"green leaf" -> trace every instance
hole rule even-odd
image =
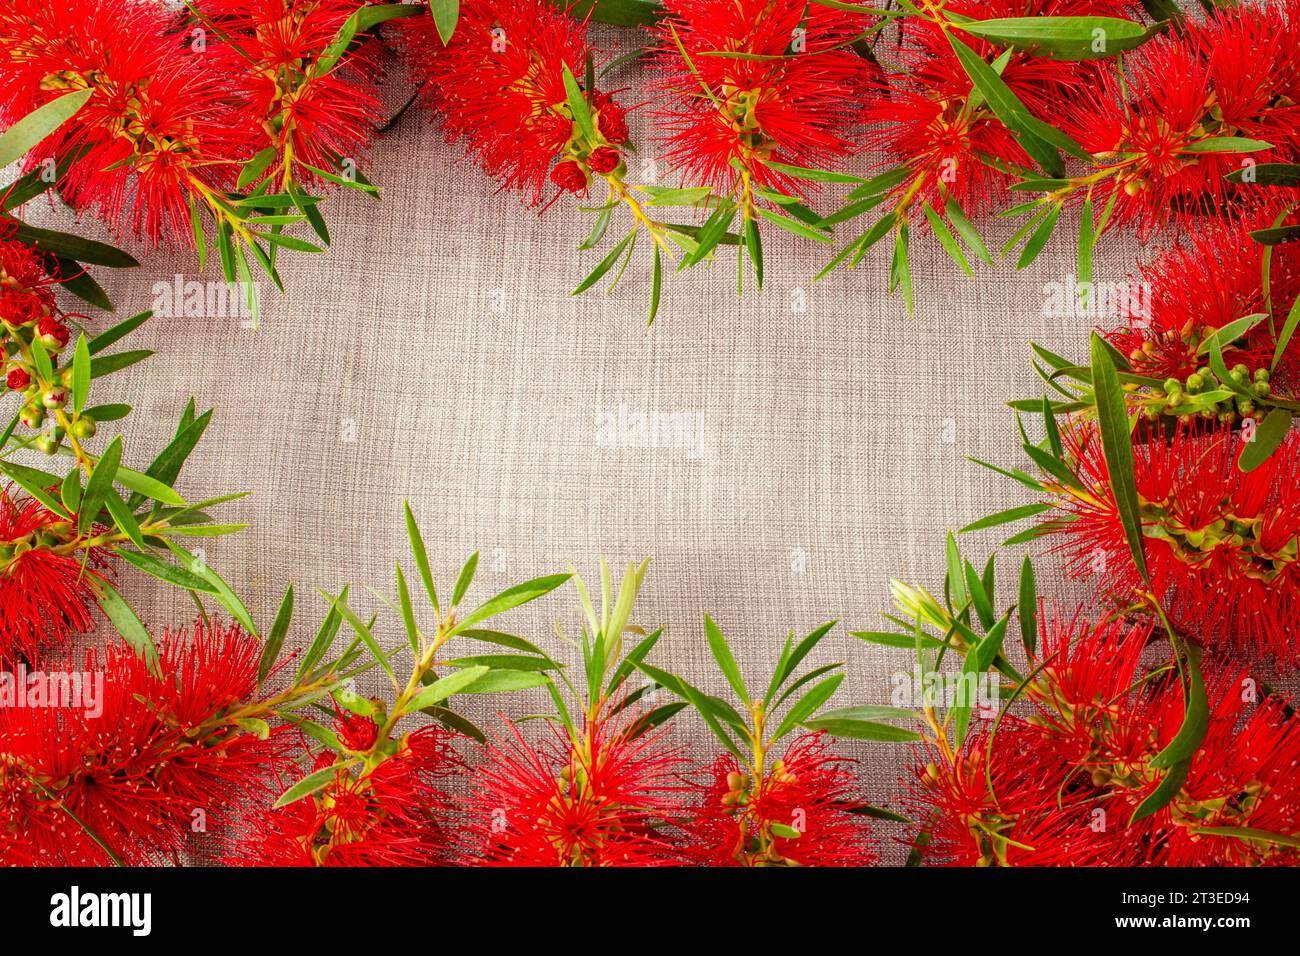
[[[335,764],[314,772],[301,780],[283,793],[274,804],[275,809],[288,805],[317,792],[334,783],[355,761],[339,764]]]
[[[1001,18],[957,23],[957,28],[1003,46],[1009,46],[1035,54],[1060,60],[1077,61],[1106,58],[1141,45],[1154,35],[1155,31],[1131,20],[1099,16],[1039,16],[1033,17]]]
[[[250,634],[259,635],[260,633],[247,608],[242,601],[222,578],[204,562],[199,560],[191,553],[171,540],[164,539],[164,544],[182,564],[216,587],[216,596],[218,601]]]
[[[1247,183],[1259,185],[1294,187],[1300,186],[1300,164],[1284,163],[1259,163],[1245,166],[1226,175],[1226,179],[1235,183]]]
[[[79,111],[93,95],[95,91],[90,88],[64,95],[46,103],[18,121],[0,135],[0,168],[12,164],[56,131]]]
[[[1035,503],[1016,507],[986,516],[960,529],[959,533],[965,533],[997,526],[1018,521],[1039,514],[1052,508],[1050,504]]]
[[[438,34],[443,46],[449,45],[456,28],[459,16],[459,0],[429,0],[429,4]]]
[[[362,6],[353,13],[340,29],[338,34],[321,56],[316,66],[316,76],[322,76],[332,71],[358,35],[368,32],[383,23],[394,18],[421,15],[425,7],[421,4],[400,4],[375,4]]]
[[[1135,463],[1127,407],[1114,362],[1100,334],[1093,332],[1091,342],[1092,375],[1104,455],[1122,525],[1136,566],[1143,580],[1149,582],[1135,472]]]
[[[1019,595],[1017,607],[1021,630],[1022,642],[1027,652],[1032,655],[1036,652],[1037,634],[1038,598],[1034,571],[1031,559],[1027,554],[1023,560],[1019,581]]]
[[[1007,127],[1018,135],[1022,147],[1049,177],[1058,178],[1064,174],[1064,166],[1056,149],[1043,140],[1039,134],[1030,130],[1030,124],[1024,119],[1030,115],[1028,110],[996,72],[980,55],[950,32],[948,36],[950,44],[974,86],[985,98],[995,114]]]
[[[1217,826],[1204,827],[1198,826],[1193,826],[1190,831],[1195,834],[1200,834],[1227,837],[1249,842],[1257,842],[1272,845],[1292,847],[1300,847],[1300,835],[1282,834],[1256,828],[1245,827]]]
[[[562,72],[567,104],[572,114],[575,125],[580,133],[589,141],[596,141],[595,128],[587,97],[567,63],[562,63]]]
[[[186,506],[186,500],[164,483],[148,475],[126,468],[118,467],[116,477],[116,481],[133,492],[162,503],[175,506]]]
[[[918,741],[923,738],[917,731],[867,720],[839,717],[806,720],[801,726],[814,731],[824,731],[832,736],[850,739],[886,742],[905,742]]]
[[[795,728],[813,716],[834,694],[844,679],[844,674],[835,674],[817,683],[793,705],[776,729],[771,739],[773,741],[779,740]]]
[[[1241,153],[1258,151],[1272,148],[1272,144],[1261,140],[1230,136],[1208,138],[1185,146],[1179,151],[1185,153]]]
[[[1023,248],[1017,263],[1017,269],[1024,269],[1033,262],[1042,251],[1053,233],[1062,209],[1061,205],[1054,205],[1034,230]]]
[[[419,575],[436,614],[441,616],[438,598],[432,575],[425,545],[423,538],[408,502],[404,502],[404,513],[409,542]]]
[[[554,590],[569,580],[573,575],[565,573],[537,578],[512,587],[491,598],[460,621],[453,630],[453,634],[463,633],[467,629],[482,621],[532,601]]]
[[[509,692],[543,685],[551,681],[547,675],[535,671],[503,670],[495,669],[473,681],[463,692],[475,694]]]
[[[1185,716],[1177,734],[1160,752],[1150,759],[1149,766],[1159,769],[1173,766],[1190,760],[1200,747],[1208,732],[1209,720],[1207,693],[1199,661],[1199,651],[1190,648],[1185,658]]]
[[[1189,774],[1191,761],[1187,760],[1174,765],[1166,774],[1160,783],[1136,809],[1130,819],[1130,825],[1157,812],[1172,801],[1179,793]]]
[[[732,653],[721,631],[711,617],[705,614],[705,631],[708,644],[712,653],[727,681],[739,699],[748,707],[751,702],[740,671]]]
[[[479,552],[476,551],[466,562],[459,575],[453,592],[452,607],[458,606],[468,590],[474,578],[479,559]]]
[[[1243,472],[1250,472],[1264,463],[1284,442],[1290,430],[1293,418],[1292,413],[1288,410],[1275,407],[1256,428],[1253,441],[1246,443],[1238,459],[1238,468]]]
[[[122,443],[120,434],[113,439],[95,464],[88,479],[78,515],[77,526],[79,533],[86,534],[93,526],[103,506],[104,501],[117,475],[122,453]]]
[[[104,243],[52,230],[36,227],[23,223],[16,223],[13,238],[36,249],[77,262],[113,268],[130,268],[139,266],[139,262],[129,254]]]
[[[944,249],[956,264],[968,275],[973,275],[973,270],[958,244],[954,235],[942,218],[928,203],[924,203],[923,210],[934,234]]]
[[[1277,342],[1270,365],[1270,372],[1275,371],[1292,339],[1297,327],[1300,323],[1300,298],[1297,298],[1289,312],[1286,320],[1278,335]]]
[[[421,690],[410,702],[409,710],[420,710],[438,703],[458,693],[462,692],[480,678],[489,673],[490,668],[486,666],[473,666],[439,679]]]
[[[584,280],[573,291],[570,295],[579,295],[597,283],[613,266],[635,235],[635,232],[629,232],[623,239],[619,241]]]
[[[349,624],[357,635],[367,646],[374,658],[390,677],[395,680],[395,674],[386,654],[366,623],[357,616],[341,596],[333,600],[334,607],[338,612]],[[331,599],[327,593],[320,592],[326,599]]]
[[[72,389],[73,411],[79,415],[84,409],[89,394],[91,361],[88,343],[83,332],[78,337],[73,358],[73,378]]]
[[[258,669],[258,684],[264,682],[274,666],[285,641],[292,619],[295,599],[293,587],[291,583],[285,593],[265,642]]]
[[[403,620],[403,625],[413,654],[418,657],[420,652],[421,633],[416,620],[409,590],[401,565],[396,563],[395,570],[401,615]]]
[[[241,170],[236,182],[236,188],[242,191],[261,177],[272,161],[276,159],[279,153],[278,147],[268,146],[259,152],[246,162]]]
[[[662,288],[662,257],[659,245],[655,244],[653,261],[651,297],[650,301],[648,325],[652,325],[656,318],[660,303]]]
[[[164,561],[151,554],[118,548],[113,548],[114,552],[125,562],[150,575],[185,590],[213,594],[217,594],[217,588],[208,581],[180,566],[171,562]]]
[[[127,643],[155,674],[158,670],[158,654],[150,634],[134,611],[114,588],[101,578],[89,578],[90,586],[94,592],[97,603],[101,609]]]
[[[93,356],[119,341],[131,332],[143,325],[153,315],[153,311],[145,311],[120,322],[90,340],[89,345],[89,352]]]
[[[949,198],[945,206],[945,211],[951,224],[967,247],[980,259],[987,264],[992,264],[993,260],[991,255],[975,228],[963,211],[959,202],[953,198]]]

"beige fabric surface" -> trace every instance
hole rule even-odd
[[[721,692],[701,631],[706,611],[719,622],[751,679],[765,679],[790,628],[803,633],[828,618],[844,621],[817,657],[848,663],[837,705],[889,702],[890,675],[907,667],[907,655],[855,641],[846,632],[880,626],[891,576],[941,587],[945,531],[1025,500],[1020,487],[966,461],[967,456],[1020,465],[1009,398],[1040,393],[1028,359],[1030,338],[1069,355],[1084,355],[1086,322],[1043,316],[1046,283],[1070,281],[1075,221],[1064,223],[1038,263],[1020,273],[1007,261],[965,279],[927,235],[913,239],[916,314],[885,292],[889,250],[877,248],[859,268],[810,284],[830,251],[768,229],[766,288],[737,296],[733,258],[670,279],[659,321],[647,332],[648,269],[631,274],[615,294],[568,295],[597,258],[574,251],[588,224],[563,200],[539,219],[473,168],[416,109],[377,143],[364,168],[385,189],[382,202],[349,192],[325,206],[336,241],[324,256],[285,255],[286,296],[266,289],[263,323],[254,330],[231,318],[157,318],[128,341],[159,350],[150,362],[96,383],[95,401],[131,401],[137,409],[126,431],[127,459],[140,466],[166,442],[189,396],[218,415],[178,486],[191,499],[243,489],[257,494],[220,510],[223,520],[251,522],[244,534],[211,542],[205,555],[267,623],[287,582],[298,585],[300,608],[290,642],[304,647],[325,609],[314,590],[352,583],[358,610],[381,610],[367,586],[391,597],[394,559],[411,567],[400,512],[408,498],[426,531],[434,567],[447,590],[468,553],[483,551],[475,597],[574,564],[591,582],[600,554],[616,565],[650,555],[653,560],[635,620],[668,630],[652,660]],[[98,271],[124,316],[152,305],[154,282],[196,277],[192,254],[152,252],[132,275]],[[704,441],[647,447],[612,446],[599,429],[622,408],[631,413],[685,414]],[[876,803],[896,802],[907,763],[906,747],[867,744],[845,748],[860,760],[866,792]],[[185,623],[194,615],[186,596],[131,574],[123,589],[153,627]],[[576,620],[577,595],[567,588],[507,618],[514,632],[554,645],[552,622]],[[1121,279],[1140,255],[1135,243],[1111,236],[1098,252],[1098,278]],[[378,631],[396,642],[401,623],[386,611]],[[685,715],[678,733],[704,740],[698,719]],[[522,704],[500,699],[481,702],[481,713]],[[643,77],[626,69],[618,84],[636,88]],[[987,228],[991,246],[1009,232],[1000,224]],[[1020,557],[1004,558],[1004,590]],[[41,220],[67,226],[67,216],[49,211]],[[104,235],[89,219],[81,230]]]

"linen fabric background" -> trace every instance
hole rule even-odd
[[[828,619],[842,622],[815,655],[815,662],[844,661],[848,675],[831,706],[887,702],[911,655],[854,640],[848,631],[881,628],[892,576],[942,592],[945,533],[989,513],[1029,501],[1027,490],[966,460],[1023,465],[1010,399],[1042,394],[1030,362],[1030,339],[1069,356],[1086,357],[1088,320],[1049,313],[1054,284],[1073,282],[1077,216],[1067,216],[1037,263],[1019,273],[1008,259],[966,278],[922,228],[913,235],[916,314],[886,292],[890,248],[880,245],[858,268],[811,281],[833,251],[866,227],[853,222],[827,248],[766,228],[766,287],[737,294],[735,256],[667,278],[660,317],[647,331],[648,269],[642,259],[613,294],[569,295],[601,255],[575,251],[591,222],[566,196],[540,217],[483,175],[419,108],[411,108],[379,139],[361,167],[383,190],[382,201],[346,190],[323,206],[334,237],[325,255],[284,254],[285,295],[263,282],[263,316],[256,329],[236,316],[156,317],[126,343],[158,350],[150,361],[94,383],[93,401],[134,404],[125,432],[127,462],[141,467],[168,441],[188,398],[218,413],[177,486],[191,500],[246,489],[254,496],[220,508],[218,520],[250,522],[240,535],[206,541],[204,555],[268,627],[287,583],[295,582],[299,604],[288,646],[305,648],[327,608],[316,587],[336,593],[348,581],[359,613],[382,612],[376,632],[390,645],[401,641],[401,623],[377,595],[394,598],[393,562],[413,573],[401,513],[406,498],[421,522],[436,575],[447,593],[467,555],[483,552],[469,607],[517,581],[574,567],[594,586],[601,554],[620,576],[628,561],[653,558],[633,620],[667,632],[650,660],[720,694],[726,691],[703,638],[703,615],[716,618],[750,681],[766,680],[791,628],[800,636]],[[133,249],[144,264],[132,272],[94,271],[125,316],[155,305],[156,283],[221,278],[214,264],[200,277],[193,252]],[[846,743],[871,803],[898,807],[911,754],[908,746]],[[577,635],[578,597],[571,585],[506,617],[501,626],[564,654],[553,625]],[[154,630],[191,623],[195,611],[187,595],[124,571],[123,591]],[[1123,281],[1143,253],[1130,237],[1107,236],[1097,251],[1096,279]],[[675,179],[641,118],[631,177],[675,186]],[[33,203],[33,221],[110,239],[99,222]],[[526,696],[474,698],[465,711],[498,729],[497,711],[527,713]],[[709,753],[710,740],[699,718],[685,712],[673,724],[684,745]],[[627,66],[605,81],[637,103],[649,76]],[[1040,568],[1041,589],[1073,609],[1078,601],[1047,560]],[[641,414],[679,428],[649,443],[629,430]],[[637,42],[631,32],[596,29],[596,40],[611,57]],[[1001,604],[1012,601],[1019,550],[1002,557]],[[879,823],[885,862],[902,861],[897,828]],[[979,561],[1004,534],[966,535],[962,545]],[[1012,230],[1002,222],[981,227],[995,252]],[[396,104],[411,92],[398,67],[389,84]],[[813,202],[828,212],[843,194],[831,189]]]

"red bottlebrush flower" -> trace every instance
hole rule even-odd
[[[1297,157],[1297,102],[1292,98],[1300,65],[1300,15],[1291,3],[1215,11],[1204,24],[1190,26],[1185,36],[1164,35],[1127,56],[1124,78],[1113,72],[1102,73],[1092,88],[1096,98],[1076,98],[1067,114],[1067,128],[1086,149],[1113,170],[1095,189],[1094,202],[1115,200],[1114,225],[1134,224],[1144,236],[1170,223],[1184,228],[1191,219],[1235,205],[1248,208],[1262,199],[1261,190],[1231,184],[1223,177],[1254,162],[1291,161]],[[1244,137],[1269,143],[1274,148],[1260,151],[1202,149],[1200,144],[1224,137]]]
[[[25,369],[19,368],[11,368],[7,374],[6,379],[6,384],[11,390],[18,391],[24,391],[31,384],[31,376]]]
[[[870,830],[864,818],[851,812],[859,805],[852,799],[855,778],[847,768],[851,761],[833,754],[823,734],[801,735],[787,747],[782,758],[757,782],[750,780],[734,756],[723,756],[707,771],[708,781],[700,790],[699,803],[687,827],[691,838],[686,849],[696,862],[713,866],[753,865],[862,866],[875,862]]]
[[[973,108],[969,101],[974,87],[943,30],[920,18],[904,18],[900,54],[906,71],[875,78],[861,118],[867,125],[863,144],[869,152],[885,154],[877,166],[881,171],[903,166],[910,174],[890,192],[905,215],[914,219],[922,201],[941,211],[948,197],[956,199],[967,214],[977,215],[1005,202],[1014,179],[997,166],[1033,166],[1015,137],[986,104]],[[1056,123],[1062,104],[1094,79],[1095,64],[1059,62],[1026,53],[1014,53],[1002,68],[1002,78],[1037,118]],[[946,4],[945,10],[980,20],[1032,16],[1122,15],[1125,4],[1108,0],[1047,0],[1043,2],[996,0],[992,2]],[[1005,51],[969,33],[956,37],[991,62]]]
[[[1277,698],[1260,701],[1256,683],[1217,669],[1207,674],[1208,730],[1180,788],[1166,805],[1135,821],[1134,813],[1155,792],[1170,770],[1149,763],[1179,732],[1185,718],[1184,691],[1172,664],[1148,671],[1143,658],[1152,636],[1150,626],[1100,625],[1053,617],[1041,627],[1042,648],[1028,695],[1038,711],[1027,719],[1010,717],[1001,724],[992,747],[992,764],[985,768],[988,733],[974,734],[954,760],[926,766],[913,795],[917,814],[930,820],[931,843],[922,852],[933,862],[963,865],[1155,865],[1159,866],[1295,864],[1300,856],[1293,847],[1202,831],[1207,828],[1250,828],[1289,838],[1300,832],[1300,788],[1292,772],[1300,753],[1300,723]]]
[[[74,4],[51,4],[38,0],[13,0],[0,13],[0,118],[11,124],[57,96],[92,87],[94,95],[72,120],[28,154],[29,168],[52,159],[76,158],[60,185],[60,193],[77,208],[94,208],[118,230],[130,229],[154,242],[165,237],[191,242],[189,201],[194,191],[233,180],[234,162],[247,155],[247,140],[230,122],[226,105],[230,85],[198,39],[189,42],[176,35],[174,15],[163,6],[138,0],[83,0]]]
[[[445,825],[452,805],[443,788],[445,779],[461,770],[461,764],[450,745],[450,734],[428,726],[405,736],[398,752],[356,778],[341,770],[337,781],[316,794],[274,810],[250,804],[245,811],[242,833],[226,862],[235,866],[426,866],[447,863],[449,836]],[[323,769],[332,763],[332,756],[324,753],[314,769]],[[294,778],[285,775],[280,782],[286,788]]]
[[[84,865],[108,862],[102,843],[128,864],[176,858],[186,847],[189,835],[215,825],[235,801],[266,793],[267,783],[286,767],[285,735],[273,732],[265,741],[241,731],[226,715],[246,702],[254,690],[261,645],[234,626],[197,624],[191,634],[167,635],[159,644],[157,673],[127,648],[110,648],[101,660],[93,653],[87,656],[82,686],[93,687],[91,695],[58,707],[31,703],[0,707],[0,862],[21,864]],[[67,666],[59,674],[70,679],[73,667]]]
[[[470,807],[469,839],[461,861],[501,866],[630,866],[670,865],[683,862],[678,840],[669,830],[683,811],[682,759],[653,732],[633,737],[629,732],[630,724],[606,716],[583,729],[584,745],[580,752],[562,731],[535,748],[511,724],[509,735],[489,747],[485,764],[474,769],[475,794]]]
[[[357,752],[367,752],[373,747],[378,738],[379,727],[374,720],[367,716],[342,712],[336,708],[335,730],[340,742],[346,749]]]
[[[1235,464],[1244,444],[1228,427],[1182,424],[1168,437],[1143,427],[1137,432],[1134,448],[1146,557],[1154,594],[1182,630],[1222,647],[1266,653],[1291,662],[1300,656],[1291,624],[1300,610],[1300,566],[1297,561],[1297,541],[1300,536],[1300,436],[1292,435],[1259,468],[1243,474]],[[1098,433],[1092,424],[1078,424],[1066,430],[1067,455],[1083,492],[1054,484],[1058,517],[1044,525],[1044,531],[1063,539],[1061,547],[1071,555],[1071,572],[1079,577],[1099,572],[1106,591],[1125,601],[1140,582],[1127,546]]]
[[[20,659],[35,660],[44,646],[64,646],[72,635],[89,630],[95,621],[89,610],[95,602],[93,584],[104,564],[102,553],[93,551],[87,568],[83,568],[81,552],[61,553],[57,545],[71,541],[75,535],[70,523],[28,496],[16,497],[10,488],[0,489],[0,664]]]
[[[10,329],[27,327],[58,314],[53,288],[59,281],[47,273],[42,258],[30,247],[11,240],[0,240],[0,322]]]
[[[214,41],[213,53],[219,72],[232,78],[234,123],[247,131],[257,150],[273,147],[278,155],[266,174],[291,172],[312,183],[319,179],[302,165],[332,170],[340,159],[358,159],[383,115],[376,84],[381,75],[379,44],[371,40],[343,57],[331,71],[319,72],[322,56],[349,17],[365,5],[364,0],[205,0],[195,6],[220,29],[220,42]]]
[[[1275,221],[1275,210],[1246,223],[1212,224],[1142,269],[1115,308],[1099,303],[1108,315],[1127,321],[1127,326],[1107,334],[1107,338],[1128,357],[1135,373],[1162,380],[1172,378],[1184,384],[1208,364],[1202,346],[1211,333],[1246,316],[1266,313],[1270,302],[1275,315],[1286,316],[1300,294],[1300,250],[1288,242],[1274,248],[1270,257],[1270,295],[1266,297],[1262,282],[1264,246],[1249,236],[1249,232]],[[1260,322],[1240,341],[1226,344],[1224,355],[1228,368],[1244,363],[1250,376],[1270,368],[1277,343],[1268,322]],[[1272,389],[1290,391],[1295,389],[1300,343],[1291,343],[1271,377]]]
[[[413,76],[425,85],[425,104],[442,118],[448,141],[463,140],[485,171],[502,182],[502,189],[519,190],[533,206],[541,203],[548,175],[563,190],[580,191],[577,172],[567,168],[604,143],[575,144],[576,127],[568,108],[563,72],[565,66],[582,78],[588,50],[585,25],[544,0],[473,0],[460,6],[460,17],[451,43],[444,49],[431,16],[405,21],[407,56]],[[622,111],[606,94],[589,91],[601,139],[605,133],[627,134]],[[562,161],[553,174],[550,169],[557,160]]]
[[[920,767],[908,800],[917,818],[928,820],[929,842],[919,848],[925,864],[944,866],[1076,866],[1125,865],[1118,838],[1104,827],[1105,818],[1095,815],[1096,800],[1085,776],[1070,777],[1070,768],[1043,744],[1039,729],[1008,718],[998,730],[991,765],[987,770],[988,731],[973,729],[953,764],[928,753],[929,762]]]
[[[625,110],[610,97],[606,94],[600,92],[594,100],[597,107],[597,125],[600,132],[607,142],[617,146],[626,143],[630,137]]]
[[[818,168],[832,165],[853,150],[847,135],[870,69],[869,62],[845,48],[871,24],[867,17],[828,7],[785,0],[667,0],[667,16],[655,30],[658,42],[654,63],[660,71],[664,104],[656,112],[667,129],[668,156],[689,181],[730,197],[742,193],[748,202],[750,185],[799,193],[799,183],[768,165],[772,162]],[[744,54],[740,57],[712,55],[720,52]],[[745,169],[744,175],[732,165],[735,160]]]

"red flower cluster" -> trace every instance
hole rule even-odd
[[[848,768],[850,762],[832,752],[823,734],[800,736],[787,747],[782,757],[756,781],[751,779],[732,755],[722,756],[711,767],[691,819],[688,852],[694,863],[712,866],[863,866],[875,862],[869,826],[864,817],[855,814],[855,778]]]
[[[1213,332],[1246,316],[1264,314],[1271,308],[1274,316],[1287,316],[1300,294],[1300,252],[1292,242],[1273,248],[1269,268],[1270,288],[1266,296],[1262,279],[1265,247],[1251,237],[1248,232],[1271,224],[1280,210],[1271,210],[1244,223],[1212,223],[1141,270],[1119,308],[1128,324],[1106,336],[1130,361],[1134,373],[1162,380],[1173,378],[1183,384],[1205,368],[1208,358],[1202,347]],[[1276,322],[1261,321],[1240,341],[1226,344],[1223,355],[1229,369],[1243,363],[1250,377],[1270,368],[1276,346]],[[1270,377],[1271,389],[1290,392],[1295,388],[1300,342],[1292,341]]]
[[[474,771],[474,793],[469,808],[469,840],[461,862],[505,866],[642,866],[684,863],[679,830],[687,814],[683,776],[687,765],[656,733],[634,735],[635,724],[605,716],[584,728],[581,748],[560,731],[539,746],[531,746],[513,724],[508,736],[488,747],[485,763]]]
[[[74,673],[75,664],[10,685],[0,710],[0,737],[6,744],[0,756],[0,863],[26,865],[87,865],[108,863],[106,848],[126,863],[143,864],[165,857],[173,860],[187,847],[189,836],[220,824],[233,802],[267,792],[267,784],[288,766],[284,732],[273,732],[264,740],[245,732],[232,721],[254,693],[261,645],[234,626],[196,624],[191,633],[168,634],[160,643],[156,671],[125,647],[108,648],[102,659],[89,653],[83,672]]]
[[[973,84],[954,51],[945,31],[928,19],[903,19],[899,54],[906,72],[877,76],[861,118],[866,124],[864,143],[870,151],[884,154],[879,169],[906,168],[908,176],[890,192],[907,213],[922,200],[941,210],[948,197],[955,198],[969,215],[981,214],[1006,201],[1013,178],[1004,168],[1033,165],[1013,134],[986,104],[972,101]],[[1089,63],[1061,62],[1017,51],[1006,60],[1000,77],[1039,120],[1055,121],[1061,104],[1075,98],[1095,80],[1100,69]],[[1120,0],[997,0],[979,3],[946,3],[945,11],[979,20],[1033,16],[1121,15],[1129,4]],[[954,35],[989,62],[999,59],[1004,50],[970,34],[960,33]]]
[[[249,132],[255,151],[271,148],[276,156],[265,172],[316,183],[318,178],[301,164],[329,171],[342,159],[357,160],[382,116],[377,84],[381,76],[382,49],[372,37],[342,58],[334,69],[325,70],[321,60],[346,20],[365,5],[364,0],[203,0],[195,6],[219,31],[220,41],[213,40],[213,68],[232,79],[231,122]]]
[[[448,862],[446,821],[452,805],[443,788],[444,781],[462,767],[445,732],[428,726],[405,735],[396,754],[386,757],[354,777],[341,767],[335,781],[318,792],[277,809],[251,804],[246,808],[240,834],[226,862],[235,866],[429,866]],[[335,764],[335,754],[327,752],[319,756],[314,769],[323,770]],[[342,733],[356,733],[361,729],[354,720],[339,722]],[[282,774],[281,789],[297,776]]]
[[[1154,594],[1181,629],[1221,647],[1265,653],[1289,662],[1300,658],[1293,622],[1300,611],[1300,563],[1297,558],[1300,524],[1300,437],[1293,435],[1257,469],[1243,474],[1236,463],[1243,446],[1240,436],[1227,427],[1191,423],[1178,426],[1170,437],[1140,427],[1134,446],[1146,557]],[[1092,424],[1078,424],[1063,435],[1081,490],[1057,487],[1060,516],[1043,527],[1051,534],[1064,537],[1074,575],[1098,574],[1106,592],[1125,602],[1140,580],[1128,549],[1099,436]]]
[[[11,124],[55,97],[91,88],[95,94],[73,119],[29,154],[28,165],[75,159],[60,185],[61,194],[78,208],[93,208],[118,228],[129,228],[155,241],[164,236],[189,240],[189,198],[196,187],[234,181],[235,162],[245,155],[246,139],[222,106],[229,84],[197,44],[177,35],[175,17],[162,5],[142,0],[82,0],[73,4],[51,4],[35,0],[15,0],[0,11],[0,81],[7,93],[0,105],[0,119]]]
[[[1226,205],[1254,206],[1263,190],[1229,183],[1224,176],[1255,162],[1295,162],[1300,153],[1300,3],[1287,2],[1217,8],[1204,24],[1189,22],[1183,34],[1170,32],[1153,40],[1126,57],[1124,77],[1114,70],[1099,73],[1091,95],[1068,102],[1066,129],[1111,172],[1097,187],[1096,203],[1115,195],[1115,225],[1136,224],[1144,235],[1170,223],[1185,227],[1194,217],[1223,212]],[[1230,144],[1234,136],[1269,143],[1272,149],[1244,152]]]
[[[582,192],[588,184],[589,173],[611,173],[622,160],[617,147],[629,138],[624,111],[607,93],[588,91],[596,140],[591,142],[578,130],[567,103],[564,73],[566,65],[581,83],[589,50],[585,26],[545,0],[474,0],[461,4],[459,21],[450,44],[444,49],[431,16],[410,21],[405,25],[407,56],[413,76],[425,86],[425,104],[442,119],[449,142],[460,138],[488,174],[501,180],[502,188],[521,191],[534,206],[542,201],[548,176],[561,191]]]
[[[0,664],[9,664],[18,660],[37,661],[44,647],[66,645],[72,635],[90,630],[94,621],[89,609],[94,603],[93,584],[104,566],[104,557],[98,549],[92,551],[87,567],[83,567],[82,554],[59,549],[74,537],[71,524],[30,497],[15,495],[11,488],[0,489]]]
[[[1151,814],[1138,814],[1143,803],[1172,771],[1150,766],[1151,759],[1174,738],[1184,719],[1184,691],[1170,664],[1152,673],[1143,664],[1150,628],[1054,621],[1044,626],[1040,671],[1029,691],[1038,712],[1024,721],[1009,717],[998,730],[988,767],[988,731],[973,733],[955,759],[921,768],[912,798],[917,814],[930,819],[931,842],[923,851],[929,862],[951,865],[1138,865],[1155,866],[1295,865],[1300,859],[1295,848],[1274,842],[1242,840],[1214,830],[1246,828],[1292,837],[1300,833],[1300,785],[1293,772],[1300,755],[1300,723],[1277,698],[1260,699],[1255,682],[1220,669],[1208,677],[1209,731],[1173,801]]]
[[[269,147],[275,150],[274,162],[263,164],[264,174],[292,180],[304,164],[330,169],[338,159],[355,157],[367,141],[381,110],[374,86],[378,54],[371,43],[346,54],[331,71],[320,69],[321,58],[348,17],[364,4],[359,0],[206,0],[196,5],[197,15],[180,15],[151,0],[82,0],[70,5],[18,0],[0,11],[0,81],[8,93],[0,105],[0,120],[12,123],[59,96],[92,88],[94,96],[69,122],[28,155],[28,168],[55,162],[69,166],[59,185],[61,195],[79,209],[94,209],[119,231],[131,231],[148,239],[192,242],[191,207],[218,204],[213,192],[232,188],[242,166]]]
[[[848,135],[868,77],[869,62],[846,48],[871,25],[867,17],[822,5],[784,0],[667,0],[667,16],[655,30],[658,42],[654,62],[662,74],[660,85],[664,103],[655,110],[666,129],[667,154],[692,185],[707,186],[728,197],[754,186],[799,193],[798,183],[768,163],[823,168],[853,151]]]

